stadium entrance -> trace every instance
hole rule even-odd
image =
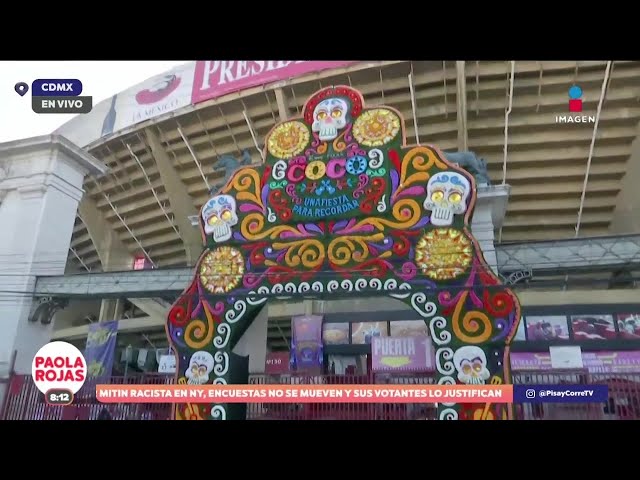
[[[220,384],[247,383],[248,359],[232,351],[269,299],[292,298],[327,299],[388,296],[406,303],[427,323],[435,351],[435,381],[440,384],[510,384],[509,345],[520,320],[520,305],[514,293],[504,286],[488,266],[469,226],[476,200],[475,180],[468,172],[450,163],[435,147],[405,146],[404,120],[396,110],[387,107],[365,108],[361,92],[345,86],[321,89],[306,102],[302,117],[276,125],[266,137],[262,167],[243,167],[202,207],[199,221],[205,250],[197,264],[195,277],[170,310],[166,325],[167,337],[177,353],[177,383]],[[237,404],[177,405],[175,419],[245,419],[246,409]],[[318,356],[318,343],[299,340],[292,355],[303,368],[312,364]],[[461,405],[438,404],[437,419],[477,418],[475,414],[461,415]],[[512,419],[509,405],[475,405],[476,410],[491,412],[481,418]],[[311,318],[299,335],[315,328]]]

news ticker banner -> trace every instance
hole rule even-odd
[[[154,76],[95,105],[89,114],[74,118],[57,129],[54,133],[62,135],[82,147],[86,146],[101,138],[153,118],[168,114],[182,108],[262,85],[274,88],[281,82],[304,75],[325,70],[346,67],[359,62],[353,61],[218,61],[209,60],[184,63],[159,75]]]
[[[604,403],[608,401],[608,385],[602,385],[298,385],[101,385],[96,386],[96,398],[102,403],[515,403]],[[44,394],[46,403],[56,405],[68,405],[72,403],[75,395],[86,382],[88,371],[86,358],[74,345],[60,340],[44,345],[36,354],[32,362],[32,375],[35,386]]]
[[[413,403],[605,403],[608,399],[608,387],[604,385],[464,385],[296,385],[100,385],[96,385],[96,398],[102,403]]]

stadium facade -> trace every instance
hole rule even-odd
[[[361,91],[368,106],[384,105],[396,109],[405,119],[407,144],[434,145],[476,176],[478,200],[471,227],[492,270],[518,293],[524,319],[513,340],[513,369],[540,370],[551,368],[549,346],[581,346],[584,369],[632,372],[640,370],[640,305],[637,288],[640,253],[640,217],[631,213],[640,208],[640,193],[635,186],[640,170],[638,62],[259,62],[201,61],[188,63],[117,94],[56,130],[55,136],[1,144],[0,219],[18,235],[3,239],[4,284],[0,307],[10,332],[1,345],[0,361],[20,373],[28,373],[33,352],[49,338],[66,340],[83,347],[91,324],[119,319],[116,371],[128,368],[157,371],[159,355],[168,351],[165,325],[170,307],[189,283],[203,247],[197,220],[200,208],[240,166],[261,165],[264,139],[276,123],[301,115],[304,102],[315,92],[331,85],[346,85]],[[250,328],[236,353],[250,354],[250,373],[263,373],[267,354],[290,349],[294,315],[321,315],[336,341],[325,348],[338,368],[353,361],[359,371],[369,368],[364,358],[370,353],[365,332],[394,336],[394,331],[415,329],[423,321],[397,301],[386,297],[330,301],[309,297],[299,301],[273,300]],[[558,116],[594,117],[594,122],[556,122]],[[580,87],[579,111],[568,90]],[[457,158],[454,152],[474,152]]]

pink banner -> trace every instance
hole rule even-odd
[[[372,368],[374,372],[421,372],[433,370],[434,356],[430,339],[425,336],[415,336],[413,337],[373,337],[371,342],[372,356]]]
[[[192,95],[192,103],[195,104],[227,94],[253,87],[300,76],[308,73],[347,66],[357,63],[356,61],[235,61],[222,60],[218,61],[197,61],[196,63]]]
[[[583,364],[586,369],[594,373],[611,373],[640,372],[640,351],[622,351],[618,352],[606,351],[599,352],[582,352]],[[550,353],[517,352],[511,352],[511,367],[515,371],[552,370]]]

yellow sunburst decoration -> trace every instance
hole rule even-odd
[[[200,265],[199,274],[201,283],[205,289],[214,294],[222,294],[230,291],[237,287],[241,281],[245,272],[244,260],[240,251],[232,247],[224,246],[218,248],[207,254]]]
[[[309,131],[306,125],[298,121],[290,121],[277,126],[270,135],[267,143],[269,153],[277,158],[284,159],[289,159],[302,152],[309,143],[310,135]]]
[[[384,145],[393,139],[398,133],[400,129],[400,120],[398,116],[390,110],[384,109],[375,109],[366,111],[355,121],[353,129],[353,134],[356,139],[361,145],[373,147]]]
[[[471,241],[464,233],[456,229],[440,228],[428,232],[417,242],[415,258],[416,264],[423,274],[434,280],[451,280],[463,274],[471,265],[473,254],[473,249]]]

